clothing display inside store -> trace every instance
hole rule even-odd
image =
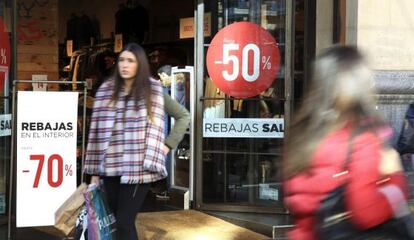
[[[111,44],[103,44],[99,45],[93,46],[74,51],[70,59],[70,63],[65,69],[69,72],[68,77],[68,81],[76,82],[77,81],[83,81],[88,78],[93,79],[96,84],[93,84],[94,92],[100,85],[101,81],[107,77],[112,73],[113,67],[115,63],[116,58],[116,54],[113,52]],[[77,88],[76,84],[72,84],[72,90],[76,90]],[[89,88],[92,89],[92,86]]]
[[[85,128],[86,140],[88,135],[91,117],[91,113],[96,92],[105,79],[111,75],[116,61],[116,55],[113,51],[113,43],[103,43],[94,45],[86,47],[82,47],[72,53],[71,57],[61,54],[59,64],[68,63],[68,64],[62,67],[61,80],[68,82],[64,84],[59,84],[59,91],[78,91],[79,93],[78,123],[77,130],[78,128],[77,153],[77,171],[78,181],[80,184],[80,177],[82,174],[81,168],[82,130],[83,128],[82,123],[83,117],[85,117]],[[83,95],[83,85],[75,82],[81,82],[86,80],[87,94],[86,96]],[[85,96],[86,97],[86,115],[83,116],[83,106]]]
[[[141,5],[135,1],[128,0],[126,4],[121,3],[118,10],[115,14],[115,34],[122,34],[124,43],[133,42],[142,43],[147,36],[149,28],[149,18],[147,10]]]
[[[82,86],[72,82],[81,81],[86,81],[88,86],[87,98],[86,103],[87,108],[86,115],[86,134],[89,130],[90,116],[95,94],[100,85],[110,76],[117,59],[117,55],[114,51],[115,47],[113,34],[122,34],[122,41],[124,45],[129,42],[135,42],[142,43],[144,40],[146,45],[142,44],[148,56],[151,69],[152,77],[158,79],[157,69],[164,65],[174,66],[187,65],[188,61],[192,60],[191,54],[193,50],[193,43],[188,41],[182,43],[168,42],[160,44],[153,44],[147,41],[149,26],[149,13],[146,9],[148,5],[143,6],[135,0],[129,0],[124,3],[118,5],[119,8],[113,11],[113,20],[114,24],[111,29],[113,32],[110,39],[96,38],[98,41],[79,41],[80,37],[88,38],[87,34],[82,35],[83,31],[72,29],[80,18],[71,13],[67,22],[67,30],[65,40],[73,37],[73,51],[71,56],[67,57],[65,53],[66,48],[62,44],[59,59],[59,65],[61,70],[60,77],[68,82],[68,84],[61,84],[60,89],[64,91],[82,91]],[[189,110],[189,81],[186,80],[184,75],[175,77],[178,79],[175,90],[176,94],[175,99]],[[186,136],[183,145],[179,145],[181,154],[188,152],[189,146],[189,136]],[[165,134],[168,135],[170,128],[170,116],[165,118],[167,127]],[[81,15],[85,14],[92,16],[94,15],[81,9],[76,11],[77,15]],[[170,95],[170,84],[165,82],[164,87],[164,91]],[[182,176],[183,181],[188,187],[188,167],[186,177]],[[84,96],[81,94],[79,101],[80,110],[82,108]],[[81,158],[81,149],[78,147],[78,157]],[[89,29],[92,34],[93,31],[87,27],[92,25],[88,23],[84,29]],[[79,111],[79,118],[83,118],[83,113]],[[108,29],[108,26],[100,26],[104,29]],[[78,130],[82,127],[79,121]],[[76,44],[80,42],[84,42],[86,44]],[[168,188],[170,184],[167,182],[166,187]],[[79,39],[76,38],[78,33]]]
[[[150,44],[144,45],[147,50],[150,64],[151,68],[152,74],[155,78],[159,78],[158,71],[167,65],[171,67],[172,66],[180,66],[191,65],[192,60],[188,60],[191,59],[193,55],[190,47],[192,46],[187,43],[182,43],[178,45],[170,43],[171,44]]]
[[[212,78],[207,77],[205,81],[204,96],[207,100],[204,101],[204,118],[224,118],[226,110],[225,112],[226,101],[224,100],[225,96],[225,93],[219,90],[214,84],[211,79]]]
[[[74,50],[84,46],[90,45],[94,41],[99,41],[100,37],[100,30],[99,23],[95,15],[92,17],[90,17],[83,12],[79,17],[76,13],[71,13],[70,17],[66,23],[66,40],[73,40],[74,44]]]

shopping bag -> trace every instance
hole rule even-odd
[[[81,210],[76,220],[75,236],[74,237],[75,240],[88,240],[88,238],[87,233],[88,235],[87,228],[88,223],[87,218],[87,209],[85,205],[84,205]]]
[[[88,190],[84,193],[87,210],[88,232],[88,240],[116,240],[116,222],[114,214],[110,210],[107,203],[105,196],[101,189],[96,187],[96,185],[92,184],[88,186]]]
[[[87,185],[83,182],[76,190],[58,209],[55,213],[55,227],[61,231],[67,236],[75,227],[76,220],[83,205],[85,201],[83,193],[87,189]]]

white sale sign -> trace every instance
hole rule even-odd
[[[16,222],[17,227],[45,226],[54,225],[54,213],[60,206],[76,189],[76,153],[78,93],[74,92],[24,92],[18,92],[17,113],[17,151]]]

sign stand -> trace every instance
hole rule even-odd
[[[9,185],[8,214],[8,239],[10,240],[12,239],[11,234],[12,210],[13,187],[14,161],[14,146],[15,136],[17,129],[15,129],[17,111],[16,110],[16,85],[22,83],[34,83],[57,84],[68,84],[68,81],[58,81],[36,80],[13,80],[12,101],[12,120],[11,143],[11,149],[10,168],[9,173],[10,181]],[[84,163],[85,154],[86,130],[86,109],[87,81],[78,81],[76,82],[69,82],[72,84],[83,84],[83,108],[82,131],[82,140],[81,165],[81,169],[83,169]],[[84,175],[82,172],[81,177],[81,183],[84,179]]]

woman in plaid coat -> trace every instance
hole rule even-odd
[[[91,175],[91,183],[98,184],[102,178],[108,197],[108,202],[117,219],[117,239],[128,240],[136,240],[137,236],[134,223],[136,215],[140,210],[151,183],[166,177],[167,173],[165,166],[165,156],[168,149],[164,143],[164,96],[160,82],[150,78],[149,64],[144,50],[138,44],[130,43],[125,46],[118,59],[116,69],[112,78],[107,79],[100,87],[96,93],[92,116],[84,170],[86,174]]]

